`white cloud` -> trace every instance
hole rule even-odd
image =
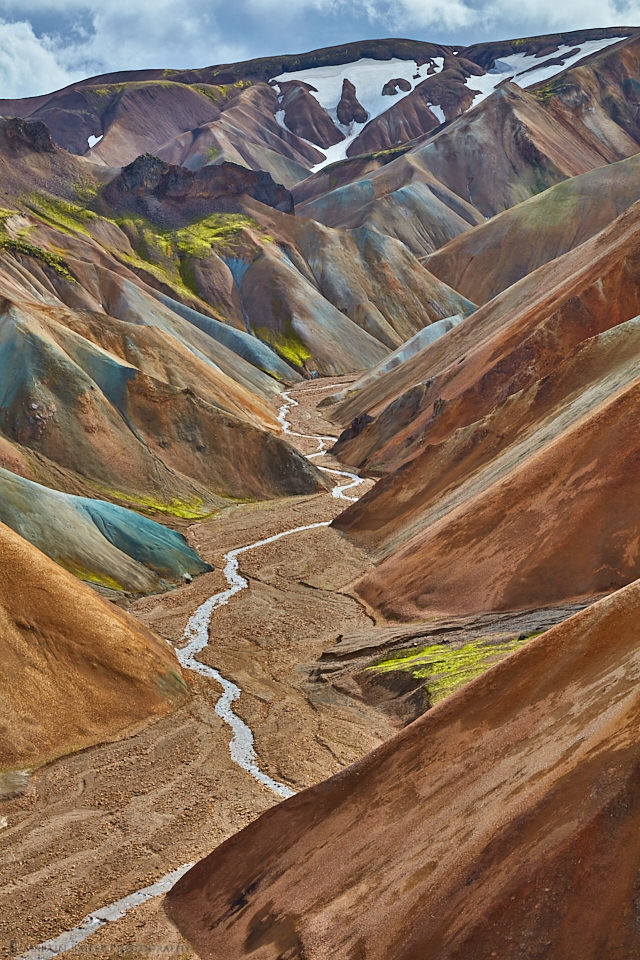
[[[102,0],[67,0],[64,4],[56,3],[57,32],[37,31],[36,23],[51,23],[51,1],[28,0],[20,5],[21,11],[29,7],[29,20],[0,20],[0,98],[27,96],[51,91],[77,79],[106,72],[152,68],[180,68],[204,66],[244,58],[250,55],[243,43],[226,42],[215,18],[215,3],[202,4],[202,0],[116,0],[107,4]],[[19,9],[15,0],[6,0],[3,10]]]
[[[54,46],[48,38],[37,38],[30,23],[23,21],[11,23],[0,19],[0,98],[14,98],[40,94],[46,89],[54,89],[63,86],[80,78],[81,73],[66,69],[57,58]]]
[[[640,22],[640,0],[573,0],[569,5],[553,0],[407,0],[285,0],[151,0],[3,0],[0,22],[0,99],[47,92],[80,77],[127,69],[194,67],[280,53],[297,52],[372,36],[411,36],[453,43],[463,43],[564,30]]]
[[[482,13],[478,21],[478,26],[485,26],[511,28],[515,27],[517,31],[506,29],[504,36],[508,36],[620,25],[633,25],[640,22],[640,2],[634,1],[617,3],[612,0],[574,0],[569,4],[562,4],[554,0],[521,0],[517,5],[505,0],[495,0],[483,7]]]

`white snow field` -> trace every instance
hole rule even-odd
[[[281,74],[271,80],[276,84],[291,81],[301,81],[315,87],[311,92],[345,136],[343,141],[327,149],[313,145],[325,155],[325,159],[313,168],[314,172],[329,164],[346,158],[347,149],[365,127],[366,123],[355,123],[345,126],[338,121],[336,110],[341,97],[343,80],[348,78],[355,87],[357,99],[368,114],[367,122],[381,114],[405,97],[421,82],[429,76],[429,69],[436,73],[441,72],[444,61],[442,57],[436,57],[419,67],[415,61],[393,58],[389,60],[379,60],[364,58],[345,64],[318,67]],[[382,95],[382,88],[391,79],[403,79],[411,84],[411,91],[398,90],[394,95]],[[279,120],[282,126],[285,121]]]
[[[475,76],[467,78],[466,85],[473,91],[478,91],[471,106],[475,106],[491,94],[498,85],[508,78],[524,89],[551,78],[570,67],[585,57],[598,52],[626,38],[626,35],[602,40],[587,41],[579,46],[578,52],[570,57],[566,56],[578,46],[560,46],[557,51],[539,59],[533,54],[513,54],[496,61],[492,71],[479,77]],[[563,59],[563,64],[549,63],[559,58]],[[530,69],[538,65],[536,69]]]
[[[349,147],[368,123],[405,97],[432,72],[439,73],[443,67],[443,57],[436,57],[419,67],[415,60],[362,58],[350,63],[312,68],[283,73],[269,81],[278,88],[278,84],[289,81],[302,81],[315,88],[311,92],[346,138],[339,143],[326,149],[312,143],[326,158],[312,168],[312,172],[346,158]],[[579,45],[565,45],[543,58],[537,58],[535,54],[517,53],[498,60],[491,71],[481,76],[468,77],[466,84],[475,94],[472,107],[488,97],[505,79],[511,79],[521,87],[526,88],[553,77],[584,58],[627,38],[620,36],[598,40],[586,41]],[[347,127],[338,121],[336,112],[345,78],[354,83],[357,98],[367,112],[368,116],[366,123],[351,123]],[[394,95],[382,95],[383,86],[391,79],[404,79],[412,85],[409,91],[398,90]],[[445,116],[441,106],[429,103],[429,107],[440,123],[445,122]],[[275,116],[278,122],[285,130],[284,111],[280,110]],[[560,58],[562,63],[552,62]],[[577,53],[568,55],[577,48]]]

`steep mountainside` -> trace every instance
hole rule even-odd
[[[479,304],[483,304],[540,266],[576,247],[599,231],[640,198],[640,154],[596,169],[586,174],[569,179],[500,214],[442,247],[426,261],[429,270]]]
[[[552,373],[583,341],[636,316],[640,311],[636,248],[640,240],[640,204],[636,203],[604,230],[575,249],[538,269],[494,298],[442,338],[342,401],[330,415],[343,424],[366,413],[374,419],[355,436],[345,436],[336,447],[345,461],[361,465],[379,474],[391,471],[414,457],[426,442],[440,442],[458,429],[481,419],[513,395]]]
[[[612,27],[458,47],[392,38],[192,70],[152,70],[95,77],[26,101],[0,101],[0,682],[0,894],[0,939],[25,960],[76,949],[107,956],[134,940],[141,955],[158,947],[208,957],[286,960],[628,960],[639,955],[637,834],[638,608],[640,604],[640,28]],[[24,792],[8,796],[6,771],[25,767]],[[126,606],[168,643],[120,612]]]
[[[105,501],[71,496],[38,484],[0,467],[0,520],[79,578],[110,592],[142,593],[160,590],[211,569],[185,541],[180,534],[140,514]]]
[[[295,56],[277,57],[188,71],[145,71],[96,77],[53,93],[23,101],[0,101],[0,113],[45,121],[59,145],[112,167],[124,165],[146,151],[193,168],[227,159],[267,171],[290,187],[309,171],[344,158],[379,151],[418,138],[482,101],[503,80],[513,78],[520,87],[535,86],[633,35],[634,29],[622,27],[560,34],[476,46],[463,49],[399,39],[354,43]]]
[[[0,523],[0,698],[2,722],[0,733],[0,769],[31,766],[106,739],[150,717],[165,714],[183,700],[188,693],[173,649],[133,619],[102,599],[4,525]]]
[[[406,242],[416,254],[429,254],[467,228],[563,180],[635,154],[640,143],[634,108],[638,38],[635,32],[625,41],[603,47],[595,40],[592,54],[578,64],[573,57],[551,57],[549,70],[538,68],[533,54],[506,54],[516,68],[530,58],[534,69],[522,75],[492,61],[495,52],[479,48],[474,55],[493,72],[470,79],[480,88],[472,109],[439,128],[408,143],[393,144],[390,149],[347,160],[318,171],[293,189],[299,210],[333,226],[369,224]],[[557,38],[536,38],[544,64]],[[571,51],[571,39],[567,34],[557,50]],[[521,41],[509,49],[518,50],[529,41]],[[496,44],[496,53],[508,52]],[[407,219],[419,222],[408,227]],[[500,85],[489,95],[495,83]]]
[[[637,740],[639,659],[637,637],[640,585],[635,583],[534,640],[344,772],[270,810],[192,869],[168,894],[168,911],[201,956],[281,958],[286,955],[312,958],[357,957],[403,960],[458,958],[580,957],[584,960],[634,956],[640,947],[636,913],[639,818],[636,778],[640,760]]]
[[[432,610],[462,613],[542,606],[607,591],[630,582],[640,574],[640,555],[636,546],[640,532],[636,505],[640,490],[637,467],[640,451],[637,445],[640,338],[640,321],[633,319],[584,342],[570,359],[540,381],[516,393],[483,418],[450,434],[446,440],[428,445],[403,468],[393,473],[336,521],[340,528],[373,550],[381,565],[356,586],[359,593],[389,616],[406,618]]]
[[[635,204],[601,233],[518,282],[432,344],[372,380],[365,378],[333,411],[343,422],[354,421],[335,447],[344,458],[387,477],[334,523],[376,556],[379,566],[355,587],[367,601],[392,617],[411,618],[434,610],[457,614],[538,606],[590,595],[620,586],[639,576],[636,464],[638,322],[637,251],[640,204]]]

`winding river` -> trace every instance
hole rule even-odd
[[[324,521],[287,529],[272,536],[229,551],[224,557],[224,573],[227,583],[226,589],[210,597],[196,609],[188,621],[183,634],[184,645],[175,650],[183,668],[215,681],[223,689],[213,709],[222,721],[229,726],[232,734],[229,746],[232,761],[283,800],[295,793],[289,786],[273,779],[260,768],[255,750],[253,730],[232,710],[233,703],[243,694],[240,687],[197,658],[209,644],[209,630],[212,617],[216,609],[227,604],[234,595],[248,588],[248,582],[239,571],[238,556],[289,536],[293,536],[308,530],[329,526],[331,521]],[[88,915],[75,927],[27,951],[17,960],[50,960],[77,946],[106,924],[119,920],[132,909],[167,892],[193,864],[188,863],[167,874],[154,883]],[[318,449],[306,458],[313,459],[323,456],[327,451],[327,444],[336,442],[333,436],[309,435],[293,432],[288,416],[291,409],[300,404],[285,391],[281,395],[284,400],[278,414],[278,419],[286,435],[317,442]],[[345,493],[365,481],[356,475],[349,472],[318,466],[323,472],[348,479],[346,483],[339,483],[331,490],[335,498],[353,502],[359,498]]]

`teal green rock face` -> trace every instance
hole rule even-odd
[[[0,468],[0,520],[82,580],[119,592],[145,593],[166,588],[181,581],[186,576],[191,577],[211,569],[186,542],[180,534],[131,510],[103,501],[69,495],[45,487]]]
[[[273,377],[275,380],[287,382],[300,379],[300,375],[269,347],[254,336],[215,319],[208,317],[189,307],[159,292],[158,299],[177,314],[254,366]]]

